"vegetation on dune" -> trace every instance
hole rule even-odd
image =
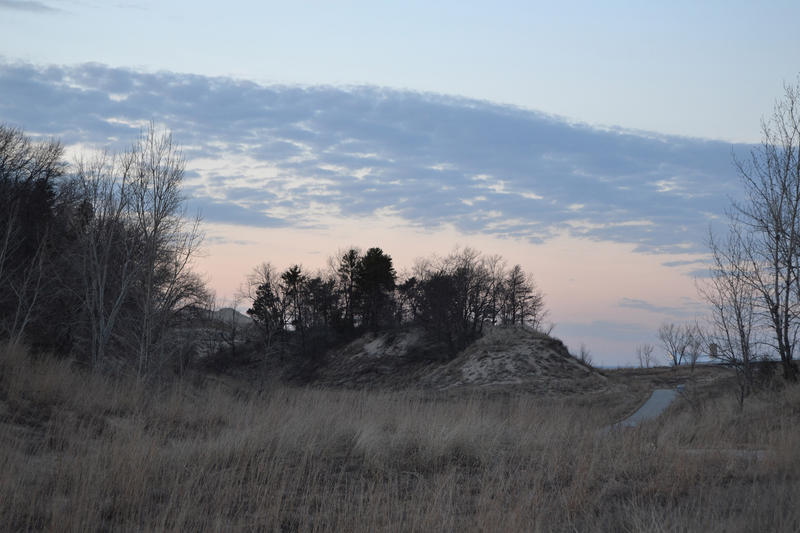
[[[418,325],[440,344],[442,359],[451,358],[468,344],[481,336],[485,325],[525,325],[540,328],[546,315],[542,294],[531,278],[518,265],[508,269],[500,256],[486,256],[468,248],[456,251],[445,257],[419,260],[412,273],[399,283],[391,257],[377,246],[365,252],[352,248],[329,260],[330,269],[311,275],[305,274],[300,266],[294,265],[280,274],[270,263],[264,263],[254,269],[245,292],[252,298],[252,306],[247,312],[257,324],[264,353],[291,353],[317,358],[334,345],[350,341],[366,332],[390,331],[404,325]]]

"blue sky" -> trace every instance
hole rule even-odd
[[[316,268],[340,246],[381,244],[405,268],[418,256],[464,244],[502,255],[532,271],[547,295],[557,333],[573,347],[585,341],[601,364],[632,363],[634,343],[651,341],[660,322],[690,320],[703,313],[693,283],[703,271],[706,234],[740,190],[731,159],[759,140],[759,122],[782,92],[782,82],[797,79],[800,38],[792,25],[800,11],[796,3],[681,3],[624,2],[547,4],[500,2],[489,7],[466,3],[279,3],[127,2],[0,0],[0,121],[24,127],[30,134],[60,137],[74,154],[103,147],[124,148],[151,119],[172,131],[187,156],[186,188],[192,208],[201,209],[209,229],[209,249],[201,265],[221,295],[229,295],[255,263],[268,259],[281,266],[297,260]]]
[[[780,91],[782,82],[797,76],[800,38],[796,29],[800,6],[796,1],[546,2],[430,2],[322,1],[270,2],[147,1],[103,2],[88,0],[0,0],[0,55],[39,63],[72,64],[93,61],[115,66],[239,77],[263,83],[300,84],[365,84],[457,95],[516,105],[591,123],[737,141],[756,141],[758,121]]]

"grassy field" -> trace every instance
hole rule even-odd
[[[800,487],[800,387],[783,387],[755,395],[739,410],[732,391],[698,382],[689,386],[689,399],[677,402],[661,419],[637,429],[605,434],[600,429],[631,411],[645,398],[650,376],[658,383],[660,371],[614,375],[612,379],[633,384],[603,393],[544,398],[525,393],[506,394],[352,391],[276,387],[260,392],[232,382],[195,379],[158,386],[88,374],[46,357],[35,361],[22,351],[0,350],[0,529],[6,530],[441,531],[795,531],[800,528],[800,508],[794,503]]]

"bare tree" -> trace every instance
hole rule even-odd
[[[686,357],[693,372],[697,363],[703,352],[705,345],[705,334],[697,323],[685,326],[686,344]]]
[[[653,362],[654,345],[646,343],[636,346],[636,353],[640,368],[650,368]]]
[[[131,162],[128,158],[117,158],[104,153],[91,161],[80,160],[76,162],[76,174],[84,204],[85,216],[79,229],[79,258],[83,283],[82,298],[89,331],[90,360],[92,368],[96,368],[104,360],[106,349],[114,331],[120,313],[128,297],[133,283],[140,274],[141,265],[138,260],[138,238],[128,222],[131,216],[130,186]]]
[[[497,313],[496,309],[499,304],[498,299],[503,282],[504,264],[501,256],[484,256],[476,250],[468,247],[455,251],[445,259],[446,268],[454,278],[459,296],[461,318],[464,323],[464,328],[469,336],[476,336],[482,332],[484,324],[495,319]]]
[[[688,348],[691,339],[691,335],[686,327],[673,323],[663,323],[658,330],[658,335],[664,349],[667,360],[672,366],[676,367],[682,364]]]
[[[547,312],[544,306],[544,295],[536,286],[532,277],[523,271],[519,264],[507,270],[501,256],[486,256],[470,248],[457,249],[446,257],[418,260],[414,267],[413,276],[400,286],[402,299],[412,295],[419,302],[414,308],[428,329],[434,331],[440,340],[446,340],[452,354],[481,334],[485,324],[499,324],[504,326],[525,325],[540,330]]]
[[[256,266],[248,277],[245,287],[242,292],[242,296],[252,302],[247,314],[255,321],[261,334],[265,352],[269,352],[272,346],[273,338],[278,334],[283,332],[286,326],[287,301],[283,294],[280,276],[271,264],[266,262]]]
[[[182,308],[205,298],[202,281],[190,271],[190,266],[202,240],[199,216],[191,220],[187,218],[181,188],[185,165],[181,151],[174,143],[170,133],[159,131],[152,122],[124,157],[131,170],[130,192],[136,231],[141,241],[141,276],[138,281],[137,296],[139,304],[138,343],[138,370],[140,375],[148,371],[154,353],[164,355],[164,336],[177,312]]]
[[[740,270],[746,281],[758,295],[756,308],[771,333],[768,343],[780,357],[785,377],[791,380],[797,380],[797,371],[793,362],[800,322],[800,166],[800,79],[795,86],[786,85],[783,99],[777,102],[771,118],[762,122],[762,144],[752,151],[748,159],[735,162],[745,188],[746,201],[734,204],[733,222],[741,227],[748,235],[741,240],[743,259],[746,263]]]
[[[544,304],[544,294],[538,290],[532,278],[522,270],[521,265],[515,265],[506,275],[503,285],[501,311],[501,323],[506,324],[529,324],[535,329],[540,329],[547,314]]]
[[[17,205],[7,205],[3,214],[2,227],[2,235],[0,235],[0,286],[5,285],[9,276],[10,257],[13,255],[18,240],[16,236],[18,231],[16,217]]]
[[[711,307],[710,329],[706,335],[707,345],[715,347],[709,350],[712,358],[730,365],[737,370],[740,405],[750,392],[753,381],[752,364],[757,343],[757,309],[759,293],[751,282],[752,276],[748,269],[750,265],[747,250],[750,246],[738,225],[732,224],[726,239],[721,241],[712,234],[709,238],[709,245],[712,255],[711,277],[698,282],[698,291]]]
[[[14,296],[16,303],[11,319],[6,325],[10,345],[15,348],[23,339],[27,328],[36,309],[41,294],[43,278],[45,274],[45,264],[47,237],[43,236],[34,254],[23,268],[19,279],[9,280],[7,284]]]

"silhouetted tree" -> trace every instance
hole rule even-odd
[[[356,271],[355,281],[360,299],[360,310],[364,327],[371,329],[376,329],[384,318],[391,316],[390,306],[392,293],[395,287],[396,274],[391,257],[383,252],[380,248],[375,247],[369,249],[359,262]]]
[[[636,346],[636,353],[640,368],[649,368],[653,362],[653,357],[654,345],[646,343]]]
[[[360,252],[354,248],[350,248],[340,257],[335,269],[337,274],[338,288],[342,300],[341,304],[343,317],[342,320],[343,327],[348,334],[352,334],[355,328],[355,309],[357,297],[357,273],[361,259]]]
[[[138,233],[129,223],[133,215],[133,207],[130,195],[131,163],[129,158],[117,158],[104,153],[90,161],[78,160],[75,176],[80,188],[85,218],[80,227],[77,251],[82,283],[81,291],[91,368],[97,368],[105,359],[107,348],[117,327],[118,320],[126,305],[130,305],[130,295],[134,284],[141,273],[142,265],[140,261],[141,244]]]
[[[300,338],[302,351],[305,352],[305,327],[303,310],[304,306],[304,300],[305,284],[307,279],[299,265],[294,265],[281,274],[282,288],[286,302],[287,315],[289,322],[298,334]]]
[[[401,323],[407,320],[411,322],[416,322],[419,315],[419,307],[421,300],[420,286],[416,277],[412,276],[397,286],[398,296],[398,306],[397,310],[398,316],[398,322]]]
[[[743,235],[740,227],[735,223],[730,226],[728,236],[722,240],[711,234],[709,242],[713,262],[710,270],[711,276],[698,282],[698,291],[711,307],[710,329],[707,335],[707,343],[715,347],[711,352],[712,358],[726,363],[736,369],[739,387],[739,398],[740,406],[750,393],[754,382],[753,368],[756,348],[759,342],[758,317],[757,311],[759,295],[747,272],[748,262],[744,240],[748,237]]]
[[[338,305],[338,301],[334,279],[325,279],[319,275],[309,279],[306,283],[305,295],[306,295],[308,311],[307,313],[309,326],[318,329],[328,329],[333,327],[333,325],[341,322],[340,311]]]
[[[57,183],[64,174],[63,147],[56,141],[34,142],[19,129],[0,124],[0,335],[7,337],[14,344],[21,342],[32,324],[38,331],[33,342],[45,340],[53,326],[42,319],[47,306],[41,297],[43,293],[60,293],[62,288],[58,282],[57,271],[54,266],[61,254],[59,238],[66,228],[64,224],[58,224]]]
[[[200,302],[207,297],[201,281],[189,268],[202,240],[199,216],[192,220],[187,219],[183,194],[181,188],[185,165],[181,151],[168,132],[161,132],[151,123],[129,150],[122,155],[130,174],[130,194],[133,211],[132,221],[140,241],[141,273],[135,287],[138,306],[138,320],[134,322],[138,333],[138,367],[140,375],[148,370],[154,353],[164,357],[166,334],[182,308]]]
[[[732,222],[747,235],[739,241],[742,248],[742,256],[736,268],[743,279],[757,294],[755,301],[759,319],[770,331],[768,343],[779,356],[786,379],[797,380],[797,372],[794,359],[800,325],[800,81],[794,86],[786,85],[784,98],[776,104],[771,119],[762,123],[762,144],[752,151],[749,158],[743,161],[735,160],[746,194],[745,202],[735,203],[731,214]]]
[[[700,354],[701,348],[703,345],[702,338],[702,334],[696,324],[685,324],[663,323],[658,330],[658,335],[665,350],[665,354],[668,362],[675,367],[680,366],[685,360],[689,362],[693,368]]]
[[[543,304],[543,296],[519,266],[507,273],[501,256],[485,256],[469,248],[458,250],[444,258],[418,261],[412,275],[399,284],[391,256],[375,246],[362,255],[354,247],[329,259],[329,273],[308,277],[297,264],[284,272],[277,287],[272,281],[271,268],[262,267],[262,275],[250,279],[249,286],[258,288],[250,296],[254,303],[248,313],[264,328],[271,317],[284,312],[288,326],[287,336],[297,341],[303,354],[319,354],[334,343],[350,338],[351,333],[366,329],[376,331],[388,326],[408,322],[420,324],[447,347],[446,352],[452,355],[482,334],[484,324],[495,324],[500,316],[504,325],[523,324],[538,326],[546,313]]]
[[[269,263],[264,263],[255,268],[248,281],[249,285],[255,287],[255,291],[251,296],[253,301],[252,306],[247,312],[258,326],[262,336],[262,340],[266,351],[270,350],[274,335],[283,333],[286,323],[286,302],[281,291],[280,281],[273,268]]]
[[[420,315],[422,322],[429,331],[433,332],[438,340],[446,342],[450,354],[454,355],[461,346],[463,325],[458,306],[457,284],[453,276],[443,271],[439,271],[431,274],[420,283]]]

